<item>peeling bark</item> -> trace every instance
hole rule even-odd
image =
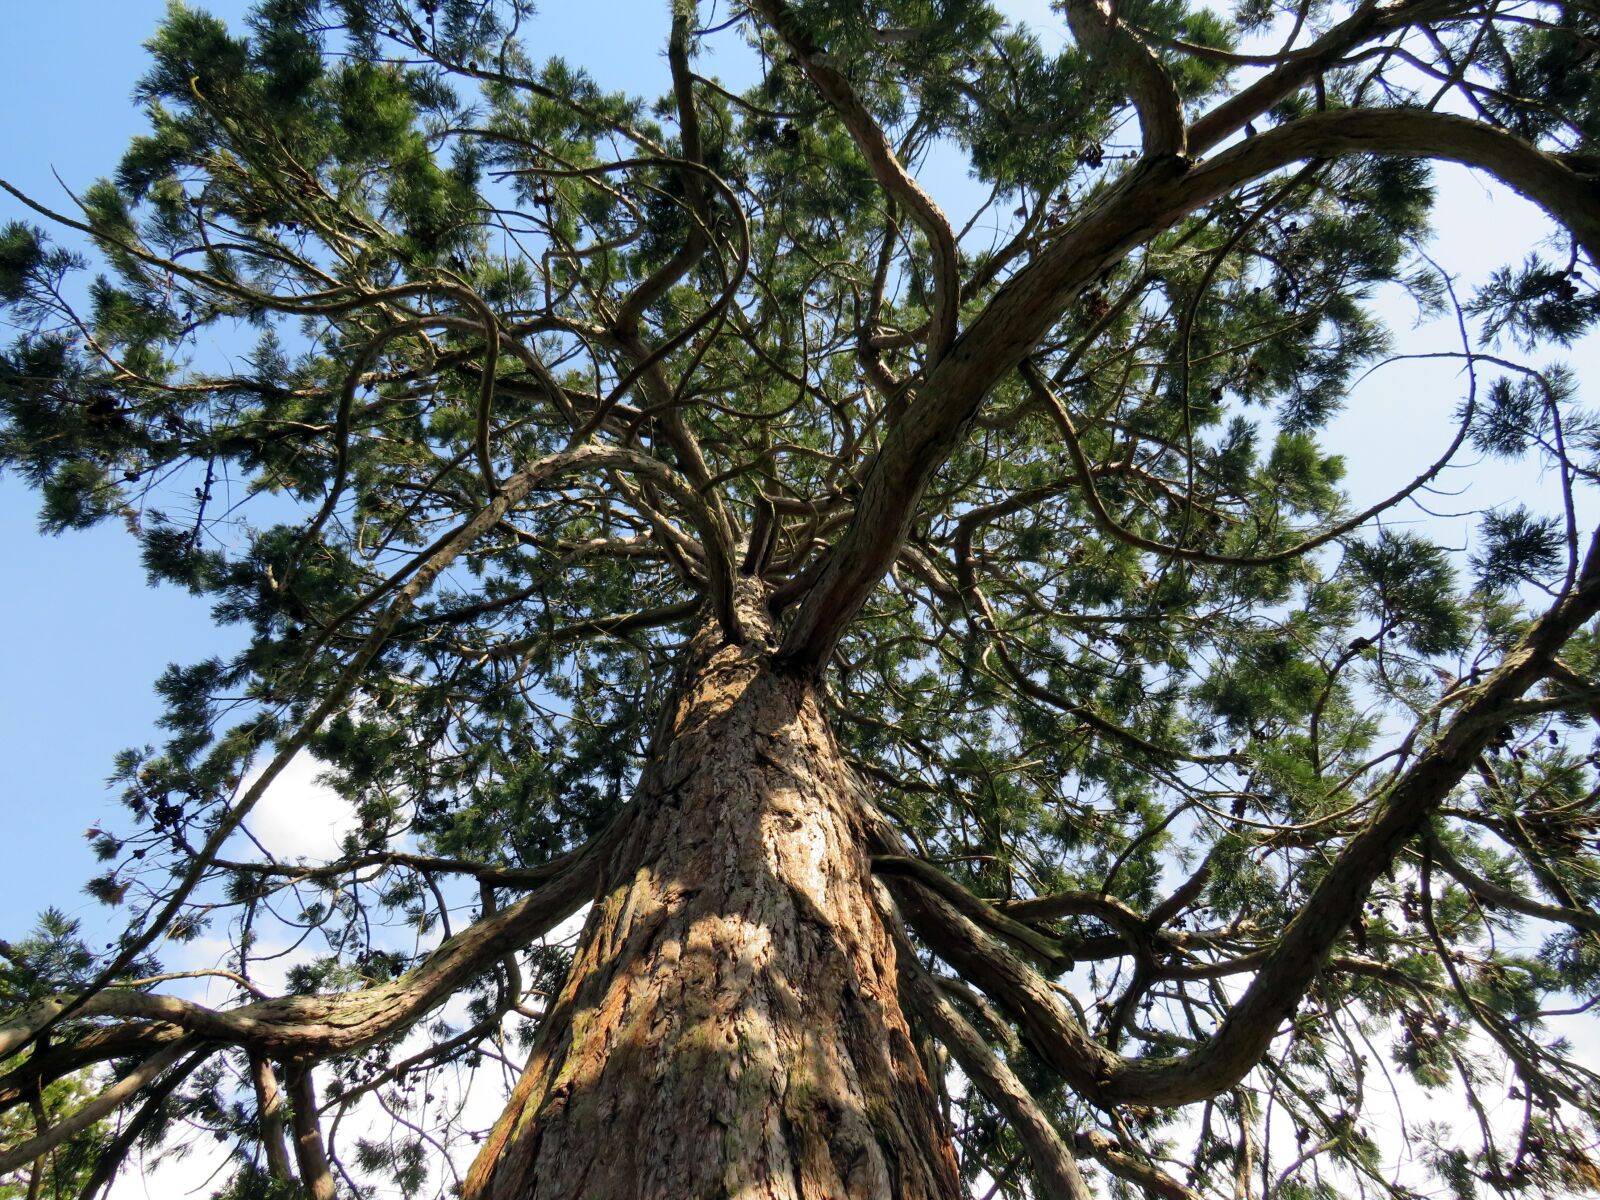
[[[610,857],[570,975],[507,1107],[465,1183],[468,1200],[728,1197],[796,1200],[953,1198],[960,1195],[953,1152],[898,1000],[895,945],[874,904],[862,801],[810,684],[772,671],[770,627],[756,585],[743,585],[739,599],[745,646],[730,645],[712,624],[690,643],[670,719],[641,786],[628,836]]]

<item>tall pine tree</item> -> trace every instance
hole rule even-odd
[[[1060,52],[980,0],[757,0],[639,7],[662,31],[661,80],[615,95],[541,46],[529,0],[263,0],[243,30],[178,5],[150,42],[146,135],[65,209],[6,189],[36,217],[0,230],[0,293],[20,334],[0,358],[0,463],[38,488],[45,531],[124,521],[152,578],[208,596],[249,647],[164,676],[166,743],[117,762],[125,814],[91,835],[106,868],[89,890],[130,915],[123,937],[99,955],[57,914],[0,952],[2,1173],[73,1153],[81,1195],[98,1195],[132,1155],[208,1127],[237,1160],[215,1185],[238,1198],[452,1187],[472,1200],[652,1197],[1265,1196],[1407,1195],[1384,1162],[1402,1136],[1453,1194],[1553,1194],[1593,1186],[1600,1077],[1560,1035],[1600,999],[1600,789],[1590,739],[1600,712],[1600,531],[1589,531],[1600,431],[1547,351],[1578,339],[1600,315],[1600,22],[1580,3],[1407,0],[1243,5],[1229,16],[1180,0],[1062,0]],[[1369,369],[1407,351],[1374,307],[1396,285],[1462,330],[1434,463],[1358,510],[1319,435]],[[1462,296],[1428,256],[1432,160],[1468,165],[1541,206],[1557,237]],[[295,756],[312,755],[358,819],[331,860],[279,862],[247,837],[252,812]],[[1486,514],[1466,556],[1394,521],[1452,465],[1495,456],[1543,470],[1544,496]],[[520,1072],[499,1119],[482,1129],[435,1100],[444,1082],[510,1063]],[[1401,1135],[1373,1127],[1393,1080],[1466,1119]],[[964,225],[918,179],[957,158],[989,192]],[[185,988],[186,941],[232,939],[207,1003]],[[272,933],[299,949],[284,995],[260,983]],[[334,1137],[376,1113],[392,1116],[387,1138]],[[579,934],[546,937],[588,905]]]

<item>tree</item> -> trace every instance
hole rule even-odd
[[[83,1126],[72,1139],[0,1176],[0,1200],[35,1200],[39,1197],[76,1196],[89,1180],[108,1143],[103,1121]],[[0,1114],[0,1145],[13,1145],[31,1139],[93,1100],[96,1089],[88,1069],[75,1073],[54,1072],[36,1089],[16,1097],[7,1089],[5,1111]],[[37,938],[19,947],[7,947],[7,958],[45,965],[54,974],[76,965],[80,970],[89,965],[86,956],[73,963],[51,958],[63,948],[74,947],[78,925],[52,909],[42,915]],[[6,980],[8,993],[26,988],[25,981],[12,977]],[[82,954],[74,948],[68,954]]]
[[[1357,1184],[1399,1197],[1370,1116],[1386,1076],[1452,1098],[1469,1121],[1408,1136],[1456,1196],[1591,1187],[1600,1080],[1559,1035],[1600,998],[1600,797],[1588,726],[1600,717],[1600,537],[1580,519],[1600,440],[1568,370],[1532,357],[1576,340],[1600,314],[1599,22],[1580,4],[1420,0],[1239,8],[1065,0],[1061,54],[984,2],[805,0],[666,6],[661,100],[605,93],[568,62],[536,62],[538,22],[527,1],[262,0],[244,34],[177,6],[149,45],[148,133],[65,213],[6,187],[48,226],[87,238],[106,273],[28,222],[3,230],[0,290],[21,333],[0,362],[0,461],[38,487],[46,532],[124,520],[154,580],[186,586],[252,635],[241,655],[169,670],[165,744],[122,756],[122,825],[90,832],[107,869],[88,889],[132,916],[104,956],[55,916],[5,954],[2,1105],[93,1075],[95,1096],[0,1152],[11,1173],[109,1119],[84,1196],[108,1186],[131,1151],[205,1126],[238,1155],[227,1195],[332,1195],[388,1181],[413,1194],[469,1139],[464,1196],[1339,1196]],[[1437,460],[1379,504],[1352,512],[1319,435],[1363,372],[1401,355],[1374,302],[1394,286],[1462,330],[1445,379],[1461,402]],[[1466,164],[1537,203],[1555,224],[1554,243],[1465,297],[1427,255],[1433,160]],[[1545,504],[1484,512],[1470,562],[1390,519],[1473,452],[1544,465]],[[312,754],[360,819],[334,860],[281,862],[251,846],[247,821],[289,761]],[[486,1132],[429,1107],[435,1079],[526,1057],[503,1114]],[[990,192],[983,210],[958,228],[918,178],[957,155]],[[341,1152],[329,1131],[374,1098],[394,1116],[394,1137]],[[269,928],[312,946],[277,996],[258,983]],[[227,968],[184,969],[183,944],[207,931],[233,940]],[[744,54],[718,79],[701,73],[707,43]],[[233,990],[221,1003],[184,990],[196,974]],[[545,937],[589,904],[575,940]]]
[[[24,1164],[11,1176],[0,1182],[0,1196],[7,1200],[29,1200],[41,1196],[73,1196],[79,1194],[105,1148],[104,1132],[96,1127],[88,1136],[81,1135]],[[51,1123],[93,1097],[92,1082],[80,1076],[55,1079],[43,1087],[36,1107],[14,1106],[0,1118],[0,1126],[7,1144],[28,1140]]]

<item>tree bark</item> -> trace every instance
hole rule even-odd
[[[899,1003],[895,945],[874,904],[860,792],[835,742],[812,684],[773,671],[771,627],[757,587],[740,579],[738,604],[745,645],[730,645],[717,622],[709,621],[688,645],[671,709],[641,783],[629,834],[611,854],[569,975],[508,1105],[465,1181],[467,1200],[608,1200],[625,1197],[815,1200],[954,1198],[960,1194],[953,1150]]]

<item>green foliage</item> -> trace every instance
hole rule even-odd
[[[1492,592],[1526,583],[1542,583],[1546,575],[1555,569],[1561,557],[1564,540],[1558,519],[1554,517],[1538,517],[1523,505],[1503,511],[1485,513],[1479,531],[1482,548],[1472,556],[1472,565],[1482,587]]]
[[[1469,624],[1456,595],[1454,571],[1444,550],[1412,533],[1384,531],[1372,542],[1353,542],[1347,547],[1362,607],[1387,632],[1399,631],[1407,645],[1421,655],[1438,655],[1463,648]]]
[[[10,1008],[47,994],[57,988],[83,982],[91,974],[96,958],[79,936],[81,923],[51,907],[39,916],[34,932],[26,939],[10,945],[0,964],[0,1003]],[[96,836],[107,837],[95,829]]]
[[[1497,345],[1507,333],[1516,344],[1526,350],[1548,341],[1568,347],[1600,318],[1600,299],[1580,292],[1575,270],[1557,271],[1538,255],[1529,255],[1519,268],[1505,267],[1496,270],[1467,306],[1468,314],[1483,318],[1483,335],[1486,342]]]

